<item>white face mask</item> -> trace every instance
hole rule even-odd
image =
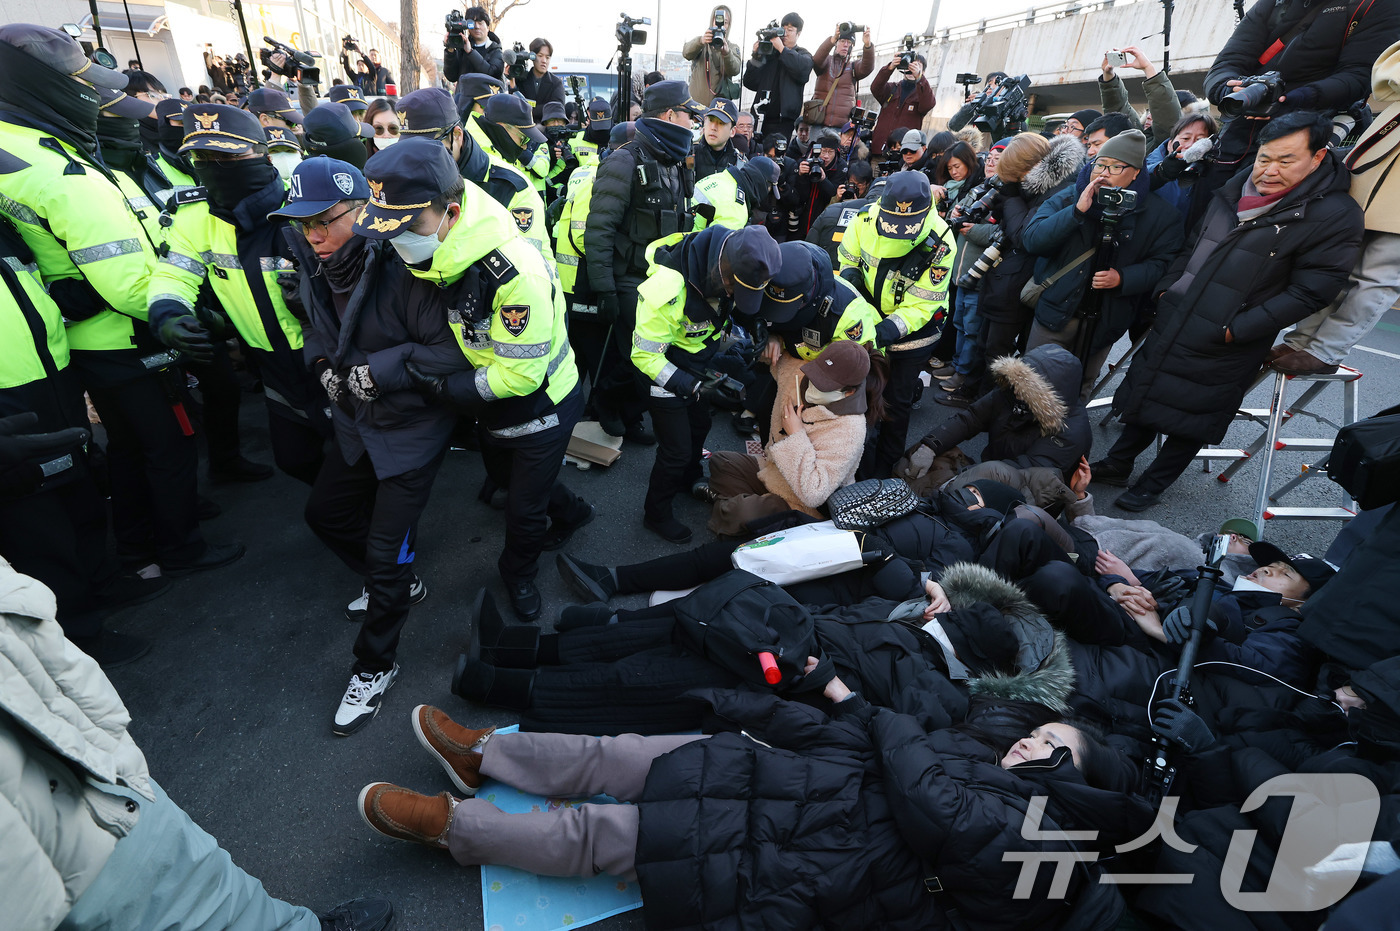
[[[809,382],[804,392],[804,399],[809,404],[823,406],[839,401],[845,397],[845,392],[841,390],[827,391],[821,391]]]
[[[407,265],[417,265],[428,261],[442,244],[437,235],[446,219],[447,215],[445,212],[433,234],[420,234],[412,232],[404,232],[389,242]]]
[[[373,140],[376,147],[381,150],[399,141],[400,137],[386,134],[382,136],[376,135]]]
[[[270,154],[270,159],[281,177],[285,181],[289,180],[294,170],[301,162],[301,157],[297,152],[278,151]]]
[[[1231,591],[1238,592],[1261,592],[1278,594],[1272,590],[1245,576],[1240,576],[1234,583]]]

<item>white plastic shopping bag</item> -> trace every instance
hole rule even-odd
[[[732,554],[733,566],[780,585],[824,577],[860,567],[863,563],[859,539],[855,532],[838,528],[830,521],[802,525],[765,535],[738,547]]]

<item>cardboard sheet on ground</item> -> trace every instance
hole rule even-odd
[[[581,927],[642,906],[638,884],[607,875],[600,875],[589,879],[544,877],[503,866],[482,866],[481,877],[484,923],[486,931],[563,931]],[[544,811],[580,804],[585,800],[559,800],[525,793],[488,779],[476,795],[506,812]],[[516,726],[497,729],[499,733],[517,731]],[[588,801],[613,802],[608,797],[599,797]]]

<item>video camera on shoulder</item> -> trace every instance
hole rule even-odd
[[[453,48],[459,50],[465,49],[465,35],[474,23],[466,19],[462,12],[456,9],[450,9],[446,15],[445,20],[445,26],[447,34],[444,44],[445,48]]]
[[[721,9],[717,9],[714,14],[714,24],[710,29],[712,36],[710,44],[715,48],[721,48],[726,42],[726,35],[727,17],[725,11]]]
[[[523,43],[516,41],[512,49],[503,52],[503,59],[506,66],[506,77],[517,82],[524,78],[525,74],[532,67],[536,57]]]
[[[757,30],[756,35],[758,42],[757,56],[761,60],[766,60],[775,53],[770,44],[773,39],[782,39],[785,34],[784,29],[776,18],[767,25]]]
[[[978,130],[997,136],[1025,120],[1028,114],[1028,90],[1031,84],[1028,75],[1023,74],[1005,80],[993,89],[973,101],[974,115],[970,122]]]
[[[858,34],[863,34],[867,27],[862,25],[851,22],[842,22],[837,25],[838,39],[844,39],[854,41]]]
[[[315,58],[310,54],[296,49],[269,36],[264,36],[264,41],[270,48],[259,49],[259,58],[265,68],[279,75],[290,78],[296,78],[299,70],[303,81],[310,84],[319,84],[320,70],[315,64]]]
[[[1269,115],[1278,99],[1285,92],[1285,83],[1278,71],[1270,71],[1259,75],[1241,78],[1241,86],[1221,100],[1219,108],[1223,115],[1230,118],[1242,116],[1260,117]]]
[[[645,44],[648,37],[647,30],[635,28],[640,25],[651,25],[652,21],[649,17],[634,18],[624,13],[620,15],[620,21],[615,31],[616,38],[623,47],[628,49],[635,44]]]
[[[1111,222],[1115,221],[1130,212],[1135,208],[1138,195],[1136,191],[1128,188],[1118,188],[1105,186],[1098,189],[1095,196],[1095,203],[1102,208],[1104,220]]]

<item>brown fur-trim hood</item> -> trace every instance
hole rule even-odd
[[[1070,403],[1077,402],[1083,367],[1076,356],[1059,346],[1047,343],[1020,357],[1004,356],[993,361],[988,368],[998,385],[1007,388],[1028,407],[1044,436],[1054,436],[1064,430]]]

